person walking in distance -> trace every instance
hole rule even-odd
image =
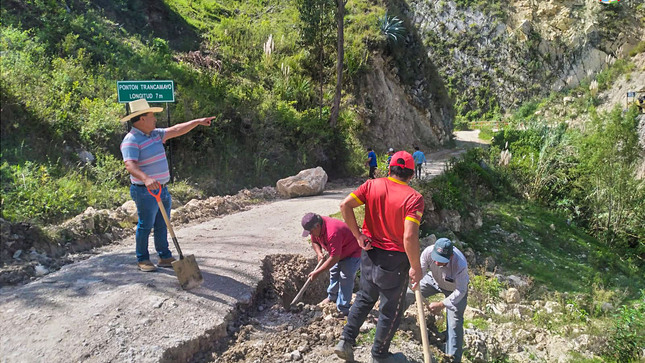
[[[377,158],[375,153],[372,149],[368,147],[367,149],[368,153],[367,157],[368,157],[366,164],[368,165],[369,169],[369,178],[374,180],[375,176],[375,171],[377,167]]]
[[[171,206],[171,197],[166,186],[170,178],[169,168],[163,144],[169,139],[183,135],[190,131],[198,125],[209,126],[214,117],[209,117],[192,120],[166,128],[156,128],[156,119],[155,114],[164,110],[159,107],[150,107],[144,98],[127,103],[128,114],[122,118],[120,122],[130,122],[132,126],[131,130],[124,138],[120,146],[126,170],[130,173],[130,194],[137,207],[138,221],[135,238],[137,263],[139,270],[146,272],[156,271],[156,267],[150,260],[148,248],[149,233],[154,229],[154,238],[155,248],[159,257],[158,267],[172,267],[173,257],[168,247],[167,228],[155,198],[147,190],[161,190],[161,199],[166,210],[167,215],[170,216]]]
[[[394,153],[395,152],[393,148],[389,148],[388,151],[388,156],[386,164],[389,169],[389,166],[392,158],[392,156]]]
[[[421,180],[422,164],[423,164],[427,163],[426,162],[425,154],[422,152],[418,146],[415,146],[415,151],[412,155],[414,159],[415,165],[415,173],[417,178]]]
[[[446,238],[439,238],[434,245],[425,248],[421,255],[421,265],[424,276],[420,283],[420,291],[424,298],[441,293],[445,298],[441,301],[429,303],[429,310],[436,315],[440,314],[445,307],[447,311],[447,338],[444,351],[448,356],[452,357],[452,362],[461,362],[463,347],[464,334],[463,330],[464,314],[467,304],[467,298],[469,278],[466,258],[460,250],[453,246],[452,242]],[[414,291],[408,290],[406,298],[408,305],[415,301]]]
[[[399,325],[406,307],[405,298],[409,279],[414,286],[423,278],[420,261],[419,228],[424,208],[423,196],[408,185],[414,174],[414,160],[408,152],[400,151],[393,155],[389,168],[389,177],[369,180],[345,198],[340,207],[342,216],[363,250],[361,254],[361,266],[360,289],[351,308],[340,340],[334,349],[335,355],[347,361],[353,361],[353,348],[361,326],[379,298],[379,316],[371,352],[372,362],[379,363],[407,362],[407,358],[402,353],[390,354],[389,349],[391,341]],[[365,204],[365,216],[362,231],[358,226],[353,208]]]
[[[312,247],[316,254],[319,262],[324,258],[323,249],[328,252],[330,257],[317,269],[310,273],[309,277],[313,280],[322,272],[330,269],[330,280],[325,301],[336,302],[337,310],[347,317],[349,311],[354,285],[355,276],[360,264],[361,249],[350,229],[344,222],[334,218],[323,216],[313,213],[308,213],[303,216],[301,223],[304,230],[303,237],[311,236]]]

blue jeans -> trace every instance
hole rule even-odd
[[[348,315],[353,291],[355,275],[360,265],[360,257],[348,257],[341,260],[330,269],[330,283],[327,292],[329,301],[335,301],[338,309],[343,314]]]
[[[136,232],[136,254],[138,262],[149,260],[148,241],[150,232],[154,227],[154,238],[155,248],[160,258],[168,258],[173,256],[168,247],[167,227],[160,211],[156,199],[150,194],[145,186],[130,185],[130,194],[137,207],[138,221]],[[171,205],[171,197],[166,187],[162,187],[161,199],[169,218],[170,217]]]
[[[463,326],[464,320],[463,316],[467,305],[467,293],[456,305],[456,311],[451,310],[446,308],[447,314],[447,338],[444,350],[446,354],[453,357],[453,362],[461,362],[463,351],[463,343],[464,337]],[[450,295],[453,291],[444,290],[439,288],[431,273],[427,273],[422,279],[420,283],[420,290],[424,298],[441,293],[446,297]],[[408,305],[415,301],[414,291],[408,289],[406,300]]]

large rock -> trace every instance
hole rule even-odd
[[[317,167],[300,171],[297,175],[278,180],[276,187],[280,195],[287,198],[317,195],[322,193],[328,178],[327,174],[322,167]]]
[[[519,291],[515,288],[509,288],[509,289],[505,291],[505,298],[507,303],[511,304],[515,304],[520,302],[521,300],[521,295]]]
[[[441,219],[442,225],[455,232],[461,232],[461,216],[458,211],[452,210],[442,209],[439,213]]]
[[[128,200],[130,201],[127,201],[119,208],[120,212],[124,215],[124,219],[129,222],[133,223],[137,223],[138,221],[138,217],[136,203],[132,200]]]

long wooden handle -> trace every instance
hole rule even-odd
[[[301,289],[293,300],[292,299],[291,305],[295,304],[302,296],[312,281],[313,280],[309,277]],[[326,259],[325,260],[324,258],[319,261],[317,265],[314,269],[313,271],[317,270],[322,264]]]
[[[168,216],[165,210],[165,208],[161,199],[157,199],[157,201],[160,211],[161,212],[169,232],[171,236],[176,249],[179,255],[180,260],[183,259],[183,255],[172,227]]]
[[[415,295],[418,312],[418,322],[420,327],[421,333],[424,356],[424,363],[431,363],[431,355],[429,347],[427,331],[427,326],[426,326],[424,310],[423,299],[421,292],[418,285],[415,290]]]

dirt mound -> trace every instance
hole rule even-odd
[[[290,309],[290,304],[305,283],[308,275],[316,266],[317,262],[316,258],[306,258],[302,256],[295,255],[274,255],[266,258],[263,267],[267,287],[272,290],[272,294],[278,297],[281,302],[283,308]],[[329,281],[329,272],[321,273],[310,285],[299,302],[307,304],[315,304],[321,301],[327,297],[326,291]]]
[[[129,219],[128,213],[121,206],[115,210],[97,210],[89,206],[86,211],[59,225],[54,225],[43,228],[27,223],[11,223],[0,218],[0,287],[24,284],[57,270],[66,264],[81,260],[95,254],[92,249],[114,243],[134,233],[134,225]],[[210,197],[204,200],[191,200],[186,205],[177,207],[172,213],[173,228],[183,224],[194,223],[243,210],[252,205],[276,199],[278,194],[272,186],[263,188],[243,189],[234,195]]]

